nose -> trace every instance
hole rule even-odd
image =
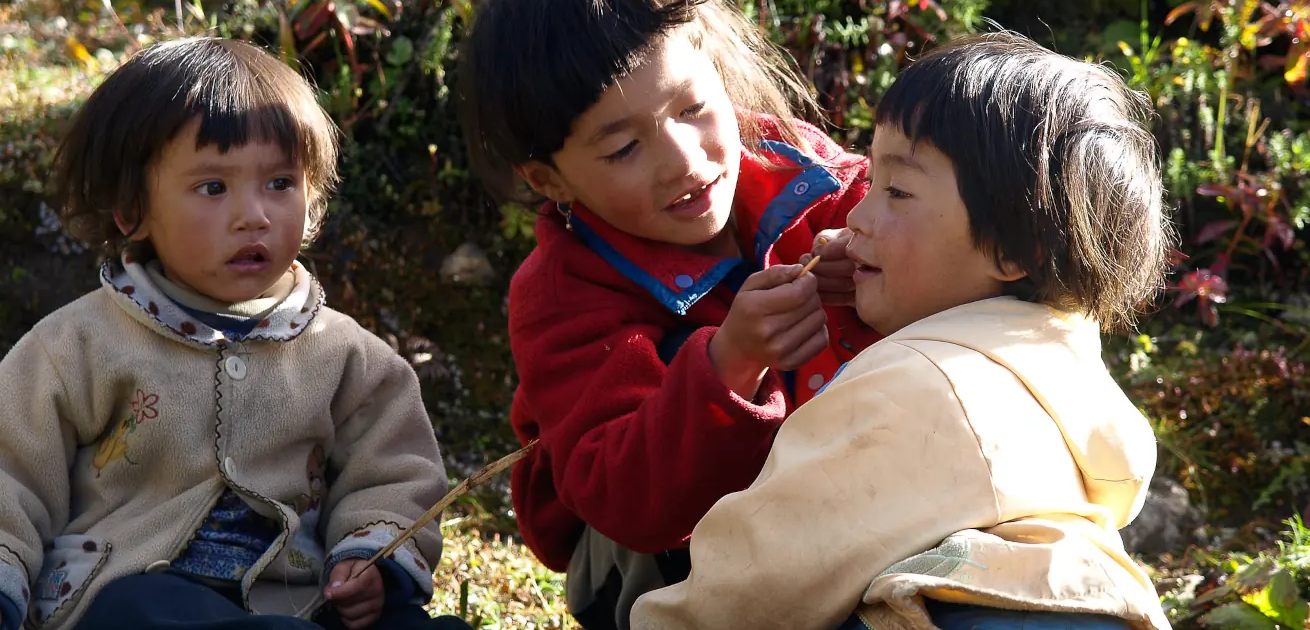
[[[849,211],[847,218],[847,225],[853,232],[867,236],[871,234],[872,230],[875,199],[876,195],[872,194],[868,194]]]
[[[236,231],[243,232],[266,230],[271,226],[271,222],[267,206],[267,201],[260,192],[256,192],[234,198],[236,207],[234,211],[234,227]]]
[[[697,166],[708,159],[708,153],[702,145],[703,136],[695,125],[672,121],[664,124],[664,158],[661,162],[659,174],[662,182],[675,183],[686,178],[695,172]]]

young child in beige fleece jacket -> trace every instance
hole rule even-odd
[[[641,597],[632,611],[633,627],[640,630],[783,628],[790,630],[1167,630],[1169,626],[1149,578],[1125,552],[1118,531],[1140,510],[1157,455],[1151,426],[1108,374],[1100,355],[1100,330],[1127,324],[1161,286],[1173,231],[1165,211],[1155,141],[1143,124],[1150,105],[1112,70],[1052,53],[1016,35],[997,33],[971,38],[925,55],[901,75],[878,106],[871,155],[872,192],[848,215],[847,253],[855,263],[856,304],[861,318],[886,336],[849,362],[824,392],[796,411],[781,427],[763,470],[747,490],[721,498],[692,531],[690,579]]]
[[[258,48],[236,41],[202,38],[168,42],[140,52],[111,75],[85,103],[60,150],[57,165],[63,217],[70,232],[111,254],[99,275],[102,287],[41,320],[0,362],[0,555],[0,619],[5,630],[32,628],[192,628],[468,628],[456,618],[432,620],[421,607],[429,598],[443,538],[435,525],[426,527],[391,557],[349,577],[448,490],[441,458],[413,370],[389,345],[324,304],[323,288],[295,258],[319,227],[336,176],[337,132],[302,76]]]

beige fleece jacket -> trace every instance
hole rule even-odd
[[[884,630],[933,628],[921,605],[921,597],[1010,608],[1104,613],[1127,619],[1135,628],[1165,630],[1169,627],[1150,580],[1124,550],[1117,530],[1132,520],[1141,507],[1157,454],[1152,428],[1108,374],[1101,358],[1097,323],[1008,297],[962,305],[911,325],[868,348],[847,365],[826,391],[788,417],[757,480],[748,489],[722,498],[693,530],[690,547],[693,570],[688,581],[643,595],[632,612],[633,628],[641,630],[716,629],[757,627],[829,630],[858,610],[869,626]]]
[[[230,487],[259,512],[282,523],[283,531],[241,584],[249,608],[257,613],[309,614],[330,565],[338,559],[368,554],[384,546],[444,494],[448,482],[415,373],[392,348],[348,317],[325,307],[321,286],[297,263],[289,293],[244,340],[235,340],[194,320],[163,295],[145,268],[127,257],[102,269],[102,287],[41,320],[0,362],[0,423],[7,437],[0,442],[0,591],[27,610],[29,628],[71,628],[106,582],[171,561],[188,543],[226,487]],[[432,567],[439,561],[442,539],[437,525],[428,525],[393,557],[430,596]]]

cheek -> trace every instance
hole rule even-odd
[[[737,157],[741,151],[740,131],[734,113],[730,109],[725,112],[721,112],[716,116],[705,144],[706,151],[712,159],[726,161]]]

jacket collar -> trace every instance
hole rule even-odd
[[[750,263],[741,258],[722,258],[678,250],[673,255],[671,245],[633,236],[614,228],[582,206],[574,205],[570,221],[574,232],[585,244],[626,277],[649,292],[667,308],[683,316],[695,303],[736,270],[752,271]],[[825,168],[794,147],[782,142],[767,140],[760,143],[762,152],[778,166],[791,166],[799,168],[780,170],[761,163],[743,151],[736,195],[735,211],[740,229],[753,233],[753,252],[756,269],[763,269],[776,241],[821,198],[840,190],[840,181]],[[779,182],[789,175],[778,194]]]
[[[191,346],[204,349],[218,348],[237,341],[254,340],[285,342],[294,339],[307,329],[325,303],[324,293],[317,281],[298,261],[293,263],[294,284],[289,295],[260,321],[253,332],[238,340],[197,320],[174,302],[153,282],[147,268],[129,253],[125,253],[119,261],[108,262],[102,266],[100,278],[102,284],[116,304],[130,316],[157,331]]]

